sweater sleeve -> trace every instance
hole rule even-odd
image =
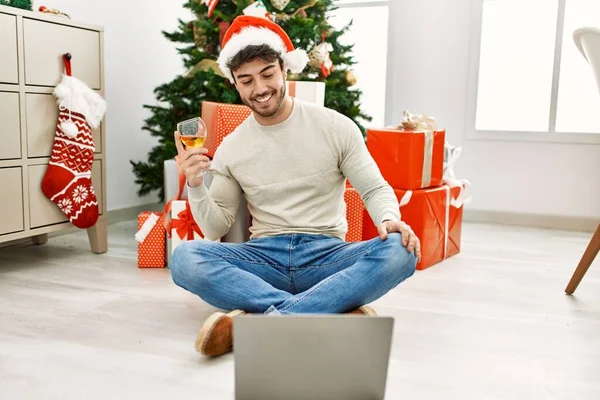
[[[335,125],[336,133],[340,138],[338,142],[341,146],[340,153],[340,169],[360,195],[364,202],[366,208],[375,224],[379,225],[385,220],[400,221],[401,217],[397,198],[392,188],[383,177],[377,165],[368,151],[359,128],[353,121],[343,115],[339,115]]]
[[[204,183],[197,187],[188,187],[188,199],[193,216],[196,222],[207,239],[212,240],[216,240],[222,237],[228,232],[234,221],[240,202],[242,191],[239,184],[231,174],[227,166],[226,159],[225,140],[215,153],[211,167],[220,173],[213,173],[213,179],[209,189],[207,189]]]

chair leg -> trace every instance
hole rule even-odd
[[[600,225],[599,225],[595,232],[588,245],[584,253],[565,290],[566,293],[570,295],[575,291],[581,281],[600,250]]]

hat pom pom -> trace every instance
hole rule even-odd
[[[309,60],[307,53],[301,49],[296,49],[287,53],[282,57],[287,66],[291,72],[296,73],[300,73],[306,66]]]
[[[76,137],[78,133],[78,129],[74,122],[70,120],[69,121],[65,121],[61,123],[60,127],[63,133],[70,138],[74,138]]]

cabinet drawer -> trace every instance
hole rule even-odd
[[[18,83],[18,69],[17,46],[17,40],[16,17],[9,15],[0,13],[0,83]]]
[[[62,55],[70,52],[72,56],[72,75],[80,79],[90,87],[96,89],[100,89],[100,36],[98,32],[24,18],[23,22],[25,71],[25,85],[55,86],[59,82],[64,69]]]
[[[54,140],[58,115],[58,107],[55,98],[52,94],[38,94],[28,93],[25,95],[27,122],[26,120],[27,134],[27,153],[29,158],[42,157],[50,157]],[[102,153],[101,126],[100,126],[92,132],[95,144],[95,153]]]
[[[69,221],[56,204],[49,200],[43,193],[41,189],[41,183],[48,165],[42,165],[29,166],[29,184],[30,222],[31,228],[35,228],[47,225]],[[92,183],[95,192],[98,199],[99,211],[102,215],[103,208],[102,197],[102,167],[101,160],[97,160],[93,162],[92,173]]]
[[[11,92],[0,92],[0,159],[17,159],[21,157],[21,144],[20,121],[20,117],[19,94]]]
[[[0,235],[10,233],[21,231],[24,229],[23,212],[22,170],[19,166],[12,168],[0,168],[0,185],[2,188],[2,194],[0,197]]]

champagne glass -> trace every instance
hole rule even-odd
[[[203,120],[199,117],[196,117],[177,123],[177,130],[180,135],[180,140],[184,147],[185,148],[197,148],[204,147],[207,139],[207,129]],[[200,172],[200,176],[211,173],[218,172],[210,168]]]

